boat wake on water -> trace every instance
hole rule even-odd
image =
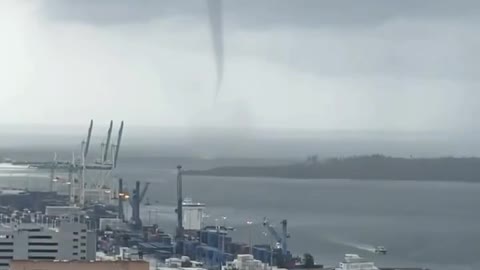
[[[37,172],[35,168],[32,168],[28,166],[22,165],[16,165],[9,163],[0,163],[0,178],[5,177],[11,178],[12,177],[19,177],[40,178],[47,178],[50,176],[49,175],[45,173]]]
[[[350,241],[346,241],[338,239],[334,239],[330,238],[328,240],[334,243],[336,243],[342,245],[347,246],[361,250],[367,251],[372,253],[376,253],[377,249],[375,246],[368,244],[354,242]]]
[[[0,162],[0,171],[5,171],[3,170],[12,171],[25,171],[34,170],[31,168],[27,165],[17,165],[10,163]]]
[[[24,173],[6,172],[2,172],[0,169],[0,177],[7,177],[11,178],[12,177],[19,177],[38,178],[49,178],[49,175],[45,174],[37,173]]]

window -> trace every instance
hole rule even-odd
[[[0,256],[0,259],[11,259],[9,260],[13,259],[13,256]]]
[[[86,257],[82,257],[79,259],[84,260],[86,259]]]
[[[12,246],[13,244],[13,242],[0,242],[0,246]]]
[[[86,250],[81,250],[81,253],[86,253]]]
[[[0,252],[13,252],[13,249],[0,249]]]
[[[9,263],[0,263],[0,266],[9,266]]]
[[[78,232],[73,232],[73,235],[78,235]]]
[[[73,242],[78,242],[78,240],[79,239],[75,238],[74,237]]]
[[[48,235],[31,235],[30,234],[29,239],[52,239],[52,236]]]
[[[86,236],[81,236],[81,239],[86,239]]]
[[[58,251],[55,249],[28,249],[28,252],[31,253],[37,252],[42,253],[55,253]]]
[[[79,245],[83,246],[86,246],[86,243],[82,243]]]
[[[28,244],[31,246],[58,246],[58,243],[54,243],[48,242],[47,243],[43,242],[33,242]]]
[[[29,256],[28,259],[31,260],[54,260],[57,258],[54,256]]]
[[[82,229],[81,232],[84,233],[86,232],[86,229]]]
[[[75,252],[71,254],[74,256],[77,256],[78,254],[79,253]]]
[[[74,250],[75,249],[79,247],[76,245],[73,246]]]

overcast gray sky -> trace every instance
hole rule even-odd
[[[422,131],[443,129],[452,130],[477,130],[480,124],[473,118],[479,114],[480,92],[479,84],[480,56],[479,1],[376,1],[258,0],[224,1],[225,74],[223,88],[217,101],[213,104],[216,78],[206,1],[156,0],[85,0],[81,1],[43,0],[31,1],[5,0],[0,2],[0,123],[70,123],[86,125],[90,118],[106,122],[110,119],[123,119],[131,124],[161,126],[210,126],[251,128],[266,127],[289,128]]]

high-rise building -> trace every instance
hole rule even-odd
[[[192,201],[193,200],[187,198],[183,201],[182,205],[183,215],[183,226],[184,230],[190,231],[191,230],[201,230],[203,225],[204,212],[205,208],[205,204],[201,203],[196,203]]]
[[[74,221],[68,219],[64,219],[53,227],[46,226],[45,224],[30,223],[18,224],[1,224],[0,229],[0,270],[9,269],[9,264],[11,260],[28,260],[43,261],[66,260],[95,260],[96,248],[96,236],[95,232],[87,230],[87,224]]]

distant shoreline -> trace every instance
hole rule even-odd
[[[452,157],[434,158],[403,158],[389,157],[381,155],[372,155],[368,156],[359,156],[343,158],[335,158],[319,161],[315,158],[309,158],[306,162],[287,165],[265,166],[230,166],[220,167],[204,170],[188,170],[183,173],[187,175],[212,176],[241,177],[263,177],[297,179],[335,179],[368,180],[431,181],[443,181],[480,182],[480,158],[456,158]]]

